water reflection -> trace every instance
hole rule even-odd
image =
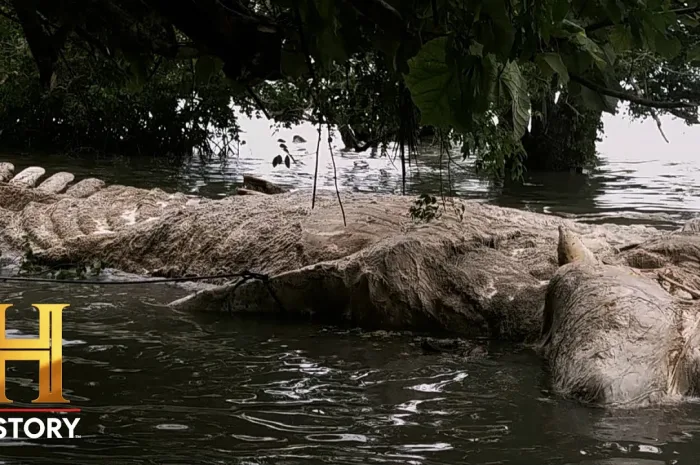
[[[329,462],[342,464],[575,463],[613,458],[665,460],[696,456],[700,406],[691,404],[662,410],[616,413],[587,409],[549,396],[539,359],[526,350],[492,344],[487,359],[466,360],[451,356],[424,355],[411,334],[391,336],[305,325],[294,325],[210,315],[183,314],[145,304],[166,302],[185,294],[181,290],[163,285],[125,289],[46,285],[24,290],[23,301],[49,301],[57,295],[73,296],[64,317],[65,356],[64,381],[67,399],[84,410],[78,432],[83,438],[64,442],[0,442],[0,459],[30,463],[188,463],[311,464]],[[37,376],[32,366],[9,362],[8,395],[16,399],[32,399]],[[14,318],[11,329],[30,335],[37,324],[29,319]],[[0,295],[15,295],[20,289],[13,285],[1,284]]]

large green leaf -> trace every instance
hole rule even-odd
[[[586,35],[586,33],[582,31],[572,35],[571,40],[582,50],[588,53],[598,68],[602,69],[606,68],[607,64],[604,53],[598,45]]]
[[[568,13],[570,5],[568,0],[554,0],[552,6],[552,18],[554,22],[558,22],[564,20]]]
[[[492,43],[484,43],[485,47],[489,52],[494,51],[499,53],[505,56],[509,55],[515,39],[515,30],[504,0],[485,0],[482,4],[483,11],[491,20]]]
[[[633,37],[631,32],[626,26],[622,25],[616,25],[610,32],[609,37],[609,41],[612,46],[617,53],[620,53],[626,51],[632,47],[633,43]]]
[[[683,15],[678,18],[679,21],[684,25],[688,27],[694,28],[695,27],[700,26],[700,22],[693,18],[689,16]]]
[[[565,85],[569,82],[569,75],[568,70],[563,62],[561,56],[557,53],[544,53],[537,56],[536,60],[542,71],[548,76],[554,73],[558,74],[560,84]]]
[[[655,48],[658,53],[665,58],[670,60],[676,57],[681,51],[681,43],[678,38],[674,37],[666,37],[664,33],[657,32],[654,40]]]
[[[495,85],[498,75],[498,67],[496,58],[493,54],[489,54],[481,59],[481,73],[479,85],[476,89],[477,111],[486,111],[492,98]]]
[[[518,139],[522,138],[526,132],[530,117],[530,99],[527,90],[526,82],[517,63],[513,61],[509,61],[501,74],[501,81],[507,90],[512,101],[513,126],[514,136]]]
[[[612,97],[604,96],[597,92],[585,86],[580,86],[580,95],[585,106],[592,110],[601,111],[614,114],[617,106],[618,100]]]
[[[622,14],[623,14],[619,0],[606,0],[603,5],[603,7],[608,17],[613,23],[617,24],[622,21]]]
[[[425,43],[416,56],[409,61],[409,72],[405,77],[406,84],[411,93],[414,102],[421,112],[421,124],[442,127],[449,126],[451,109],[449,100],[452,86],[457,86],[457,81],[455,73],[449,66],[446,60],[447,37],[440,37]]]

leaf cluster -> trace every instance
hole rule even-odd
[[[39,71],[39,83],[46,87],[66,79],[59,55],[81,55],[73,49],[78,43],[125,70],[130,79],[121,83],[106,72],[97,73],[108,80],[91,78],[98,88],[113,86],[122,102],[124,87],[135,86],[167,102],[161,118],[185,122],[183,132],[204,112],[204,120],[222,129],[233,122],[225,116],[224,102],[234,101],[250,113],[260,111],[287,125],[304,120],[350,126],[370,139],[411,141],[419,125],[439,127],[465,143],[465,154],[479,154],[498,171],[524,154],[521,143],[533,118],[546,117],[532,103],[541,101],[543,95],[566,94],[567,103],[596,111],[616,112],[620,99],[632,102],[632,110],[642,116],[651,107],[685,116],[688,121],[697,118],[695,66],[698,62],[697,3],[671,0],[269,0],[227,0],[168,3],[162,0],[37,0],[28,3],[0,0],[0,11],[18,19]],[[197,85],[189,110],[182,116],[163,95],[182,97],[173,90],[184,82]],[[70,111],[84,119],[90,110],[75,103]],[[141,111],[157,101],[144,98]],[[154,125],[142,121],[146,131],[154,131]],[[105,104],[102,114],[115,108]]]

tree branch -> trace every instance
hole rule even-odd
[[[662,127],[662,123],[656,111],[652,108],[650,112],[657,125],[659,131],[666,142],[670,143],[664,132]],[[640,96],[644,93],[635,80],[631,80],[631,84],[637,93]]]
[[[272,121],[273,119],[267,110],[265,105],[259,97],[255,92],[250,86],[246,86],[246,90],[247,92],[253,100],[256,105],[262,112],[267,119]]]
[[[678,108],[697,108],[700,104],[687,102],[673,101],[662,102],[648,99],[624,92],[604,87],[582,77],[570,73],[570,79],[584,86],[601,94],[640,105],[653,108],[669,109]]]
[[[35,1],[25,0],[12,0],[12,5],[18,17],[28,45],[33,56],[39,72],[41,84],[46,88],[50,87],[54,74],[54,67],[58,57],[58,52],[63,46],[72,28],[67,24],[63,24],[58,27],[57,31],[52,34],[44,29],[41,24]]]
[[[610,19],[608,18],[598,22],[585,27],[584,29],[587,34],[603,28],[613,26],[615,23]],[[668,10],[677,15],[686,14],[690,14],[700,12],[700,6],[695,6],[691,7],[680,8],[673,10]],[[662,13],[661,11],[657,13]]]

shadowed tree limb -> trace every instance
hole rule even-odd
[[[604,20],[590,25],[585,27],[584,29],[587,34],[598,30],[603,28],[608,27],[615,25],[615,23],[609,18]],[[700,11],[700,6],[694,6],[690,7],[687,7],[671,10],[669,11],[677,15],[688,14],[692,14]]]
[[[41,24],[35,0],[13,0],[12,3],[25,35],[32,54],[36,62],[39,71],[41,84],[45,87],[50,87],[54,71],[54,67],[58,57],[58,52],[63,46],[71,30],[68,25],[63,25],[52,35],[45,30]]]
[[[692,108],[700,106],[700,104],[696,103],[675,101],[667,101],[667,102],[651,100],[621,91],[616,90],[605,87],[587,79],[570,73],[570,79],[584,86],[601,94],[640,105],[655,108],[667,109],[680,108]]]

